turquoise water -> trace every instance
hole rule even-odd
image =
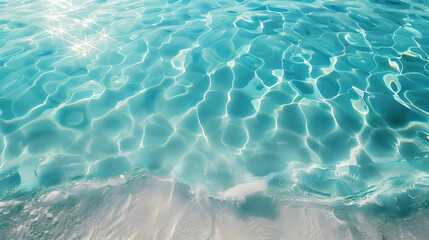
[[[135,239],[237,239],[242,228],[249,232],[248,239],[254,239],[261,231],[252,223],[258,222],[268,238],[317,239],[422,239],[429,222],[425,215],[429,200],[429,2],[425,0],[282,1],[230,0],[154,0],[148,1],[126,0],[30,0],[26,1],[0,1],[0,232],[5,238],[46,239],[60,238],[117,239],[121,237]],[[295,223],[290,218],[295,218],[300,227],[287,228]],[[315,209],[296,213],[300,208]],[[203,227],[196,223],[209,222]],[[395,230],[390,226],[402,226]]]

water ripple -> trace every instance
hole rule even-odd
[[[323,199],[344,207],[368,205],[370,209],[400,209],[399,216],[405,215],[427,203],[427,184],[421,183],[428,175],[429,130],[428,119],[429,45],[429,18],[427,1],[277,1],[133,1],[30,0],[0,3],[0,150],[1,156],[0,193],[55,185],[82,178],[104,179],[140,169],[151,175],[166,178],[173,177],[195,188],[203,184],[214,197],[222,198],[227,190],[258,179],[266,182],[266,194],[275,199]],[[413,203],[404,207],[402,197]]]

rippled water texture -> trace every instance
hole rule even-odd
[[[295,0],[88,0],[0,0],[0,211],[0,235],[10,239],[117,239],[121,237],[141,239],[238,239],[242,238],[341,239],[423,239],[428,226],[429,188],[429,0],[355,0],[351,1]]]

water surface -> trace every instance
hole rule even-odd
[[[429,177],[429,2],[425,0],[282,1],[230,0],[226,1],[198,0],[111,1],[107,0],[29,0],[0,2],[0,222],[0,235],[10,239],[83,239],[241,239],[267,238],[276,239],[422,239],[426,237]]]

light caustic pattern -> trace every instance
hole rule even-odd
[[[243,201],[250,195],[257,201],[272,202],[295,199],[322,202],[350,209],[366,209],[372,213],[384,213],[394,216],[406,216],[415,210],[427,205],[429,177],[429,127],[428,123],[429,103],[429,2],[425,0],[283,1],[230,0],[226,1],[200,0],[134,1],[31,0],[0,2],[0,187],[1,194],[40,189],[82,179],[96,179],[143,174],[183,182],[196,191],[205,191],[215,198]]]

